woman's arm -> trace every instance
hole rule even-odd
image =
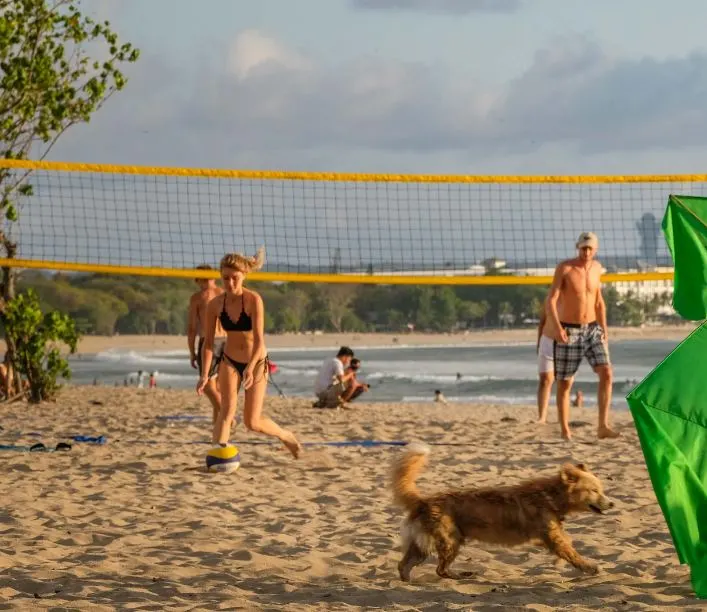
[[[264,304],[260,295],[255,292],[250,292],[252,306],[253,306],[252,314],[253,328],[253,351],[247,369],[251,370],[266,356],[266,350],[264,338],[264,323],[265,317]]]
[[[258,293],[250,291],[252,304],[253,340],[254,338],[252,355],[243,375],[243,389],[249,389],[254,381],[254,370],[256,365],[265,357],[266,353],[264,338],[264,305],[261,297]]]

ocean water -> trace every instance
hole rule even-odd
[[[493,345],[404,347],[353,347],[362,362],[359,379],[372,385],[370,391],[361,398],[368,402],[429,402],[438,388],[452,402],[534,404],[537,382],[535,343],[510,343]],[[126,380],[136,386],[138,370],[148,373],[157,371],[157,386],[176,388],[196,388],[197,372],[190,367],[187,350],[146,352],[111,350],[95,354],[71,358],[73,384],[91,384],[95,383],[124,386]],[[625,395],[674,349],[676,341],[632,340],[612,342],[610,346],[615,375],[613,405],[618,408],[626,408]],[[273,349],[269,351],[271,359],[279,368],[272,379],[286,396],[312,397],[315,377],[323,361],[335,355],[335,349]],[[586,362],[580,367],[574,388],[583,390],[586,404],[591,405],[596,402],[596,377]],[[277,394],[276,388],[270,384],[269,394]]]

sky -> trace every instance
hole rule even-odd
[[[143,53],[138,64],[126,67],[129,83],[90,123],[69,132],[52,154],[53,159],[136,164],[303,170],[429,173],[561,174],[702,172],[707,152],[707,55],[702,24],[707,20],[707,3],[701,0],[647,3],[643,0],[532,0],[283,0],[186,2],[179,0],[81,0],[86,13],[108,19],[122,40],[133,42]]]
[[[141,60],[124,68],[129,82],[87,124],[71,128],[52,151],[50,159],[93,163],[270,170],[435,174],[583,174],[704,173],[707,156],[707,56],[703,25],[707,20],[707,1],[647,2],[643,0],[333,0],[207,0],[79,0],[84,11],[96,19],[108,19],[120,38],[140,48]],[[525,263],[571,256],[578,233],[591,230],[600,234],[600,254],[632,257],[640,250],[637,222],[646,213],[660,221],[669,192],[704,194],[707,184],[566,187],[468,186],[326,186],[272,183],[259,187],[232,180],[216,185],[104,177],[103,195],[86,199],[98,186],[62,177],[61,205],[74,207],[68,217],[57,214],[57,188],[48,188],[44,214],[26,220],[31,250],[66,248],[59,257],[90,262],[191,266],[203,262],[208,244],[211,264],[223,251],[267,245],[270,260],[289,265],[327,264],[337,250],[354,266],[383,260],[394,266],[472,264],[492,255]],[[130,215],[117,215],[116,205],[129,208]]]

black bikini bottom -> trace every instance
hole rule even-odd
[[[231,365],[238,373],[241,379],[243,378],[245,370],[247,367],[248,363],[240,362],[235,360],[230,357],[224,352],[223,357],[227,363]],[[264,368],[264,373],[267,374],[269,370],[269,356],[266,356],[257,363],[254,369],[255,372],[262,365]]]

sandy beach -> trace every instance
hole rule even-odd
[[[704,605],[691,595],[688,569],[680,566],[651,487],[629,412],[616,412],[614,422],[624,435],[619,441],[597,441],[594,435],[595,410],[574,411],[575,439],[571,445],[558,440],[556,425],[534,425],[535,408],[514,406],[362,405],[346,411],[318,411],[305,401],[268,399],[267,412],[309,443],[367,439],[423,441],[433,446],[429,466],[420,481],[421,490],[431,491],[441,487],[494,485],[555,471],[565,460],[583,461],[601,477],[617,508],[608,515],[571,518],[566,524],[579,552],[601,564],[598,576],[584,576],[536,548],[503,549],[474,543],[464,548],[455,566],[475,574],[458,582],[437,578],[432,560],[420,567],[409,585],[398,580],[400,510],[392,505],[388,485],[389,464],[401,447],[338,447],[310,444],[297,462],[278,446],[236,427],[233,439],[242,452],[242,468],[234,474],[209,475],[202,468],[209,438],[209,421],[160,421],[159,416],[179,415],[208,416],[209,404],[192,392],[86,387],[64,389],[57,403],[35,406],[17,403],[0,408],[1,444],[29,445],[41,441],[49,448],[76,435],[105,436],[105,443],[75,442],[67,452],[2,451],[0,593],[3,609],[178,610],[572,610],[698,610]]]
[[[537,329],[527,329],[498,330],[492,329],[449,334],[435,333],[403,333],[399,334],[385,333],[316,333],[266,335],[267,348],[336,348],[342,345],[356,347],[453,345],[460,346],[479,344],[493,344],[535,342],[537,335]],[[113,349],[130,350],[147,352],[160,351],[187,350],[187,336],[146,335],[134,336],[85,336],[80,340],[78,353],[91,354]],[[609,328],[610,341],[627,339],[682,340],[696,327],[691,322],[683,325]],[[0,342],[0,348],[4,349],[4,342]]]

